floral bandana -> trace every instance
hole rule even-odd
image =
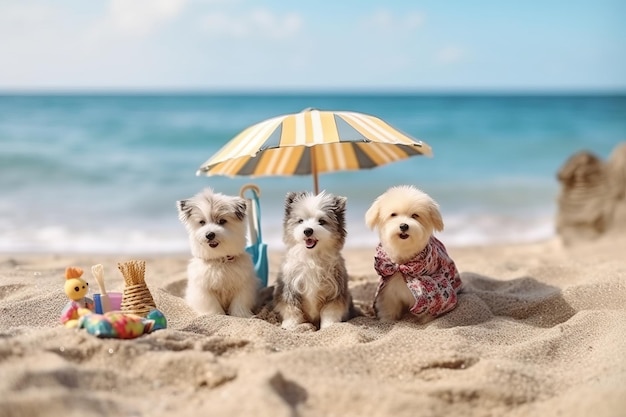
[[[411,260],[403,264],[399,265],[391,261],[380,243],[376,249],[375,262],[375,269],[380,277],[374,300],[374,306],[382,289],[386,286],[393,275],[397,272],[401,273],[408,287],[415,299],[415,304],[408,310],[417,316],[426,312],[435,317],[452,310],[457,305],[457,293],[460,289],[462,283],[457,269],[454,262],[449,256],[443,244],[432,235],[427,246]]]

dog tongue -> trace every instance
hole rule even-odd
[[[307,248],[312,248],[316,246],[317,240],[309,238],[305,240],[305,244]]]

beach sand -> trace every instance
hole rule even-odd
[[[449,249],[466,283],[457,309],[424,326],[408,318],[389,325],[365,315],[320,331],[289,332],[280,328],[272,317],[244,319],[222,316],[196,316],[183,302],[187,255],[112,256],[108,255],[0,255],[0,416],[238,416],[433,416],[456,415],[481,416],[625,416],[626,408],[626,239],[613,238],[566,249],[556,240],[530,244]],[[100,339],[81,330],[67,329],[59,324],[60,312],[67,301],[63,289],[65,267],[81,266],[94,291],[97,287],[89,271],[92,264],[103,263],[108,290],[122,290],[124,282],[116,264],[131,259],[146,259],[146,280],[159,309],[167,315],[168,328],[131,340]],[[351,279],[350,286],[357,305],[368,314],[377,279],[373,266],[374,248],[344,250]],[[274,278],[282,255],[271,252],[270,285]]]

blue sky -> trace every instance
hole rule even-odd
[[[0,0],[0,90],[201,90],[322,91],[354,90],[430,91],[489,90],[504,91],[587,90],[626,91],[626,0],[444,1],[372,1],[366,0],[318,1],[175,0]]]

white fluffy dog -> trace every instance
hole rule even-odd
[[[240,317],[251,317],[256,298],[258,282],[250,255],[245,251],[246,241],[246,202],[243,198],[216,193],[208,187],[191,198],[177,202],[179,218],[185,226],[189,235],[192,257],[187,268],[188,282],[185,298],[186,302],[200,314],[227,314]]]
[[[461,287],[461,280],[457,269],[442,243],[433,236],[433,232],[443,230],[444,225],[437,203],[427,194],[412,186],[397,186],[391,188],[377,198],[366,213],[365,220],[368,227],[378,229],[380,242],[376,250],[375,267],[380,279],[374,300],[374,308],[378,317],[384,320],[398,320],[408,311],[419,317],[421,321],[425,322],[453,309],[457,303],[457,295]]]
[[[348,275],[341,252],[346,239],[345,218],[346,198],[331,195],[324,192],[317,195],[303,192],[290,192],[286,197],[283,233],[283,239],[286,246],[286,252],[277,281],[274,294],[275,308],[282,318],[282,328],[293,329],[303,323],[311,323],[322,330],[331,325],[348,319],[352,305],[348,287]]]

